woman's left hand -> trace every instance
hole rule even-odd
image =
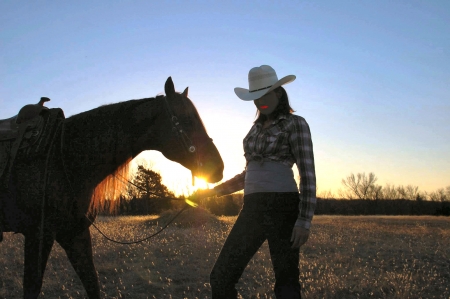
[[[309,237],[309,230],[306,229],[302,227],[294,227],[292,233],[291,240],[292,244],[291,248],[299,248],[304,244],[305,244]]]

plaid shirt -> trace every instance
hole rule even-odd
[[[243,141],[245,156],[247,163],[251,161],[276,161],[291,167],[296,163],[300,174],[300,183],[299,187],[300,193],[299,215],[295,225],[309,229],[311,224],[316,204],[316,182],[314,161],[313,148],[309,126],[304,118],[293,114],[282,115],[272,122],[268,128],[264,129],[260,123],[254,124]],[[228,194],[244,189],[246,172],[245,169],[242,173],[219,185],[214,188],[220,196]]]

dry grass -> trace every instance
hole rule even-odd
[[[304,298],[450,298],[450,219],[441,217],[350,217],[316,216],[314,220],[310,239],[301,251],[301,278]],[[127,246],[114,244],[105,240],[96,231],[92,229],[95,258],[103,295],[108,298],[210,298],[209,272],[236,217],[212,218],[208,215],[187,214],[185,219],[177,225],[169,227],[164,233],[144,244]],[[55,244],[48,264],[41,298],[84,298],[84,291],[61,248]],[[0,298],[21,298],[22,288],[23,248],[23,236],[6,234],[4,242],[0,244],[1,257],[0,262]],[[267,244],[264,244],[247,268],[238,286],[241,298],[273,298],[272,288],[274,281]],[[98,218],[97,224],[106,232],[117,239],[126,240],[145,236],[157,230],[155,217]],[[202,222],[195,225],[182,225],[194,216],[203,217]],[[162,215],[160,222],[167,216]]]

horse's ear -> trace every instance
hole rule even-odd
[[[188,88],[190,87],[185,87],[187,88],[183,91],[182,95],[187,98],[188,96]]]
[[[175,94],[175,91],[174,84],[171,77],[170,77],[166,80],[165,87],[165,92],[166,96],[169,96]]]

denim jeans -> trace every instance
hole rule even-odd
[[[264,242],[268,240],[270,254],[276,280],[274,291],[277,299],[301,299],[299,277],[299,249],[292,249],[290,239],[294,225],[298,215],[299,193],[254,193],[244,196],[244,205],[222,249],[210,275],[210,280],[212,292],[212,299],[237,299],[237,291],[235,287],[245,268],[250,260]]]

